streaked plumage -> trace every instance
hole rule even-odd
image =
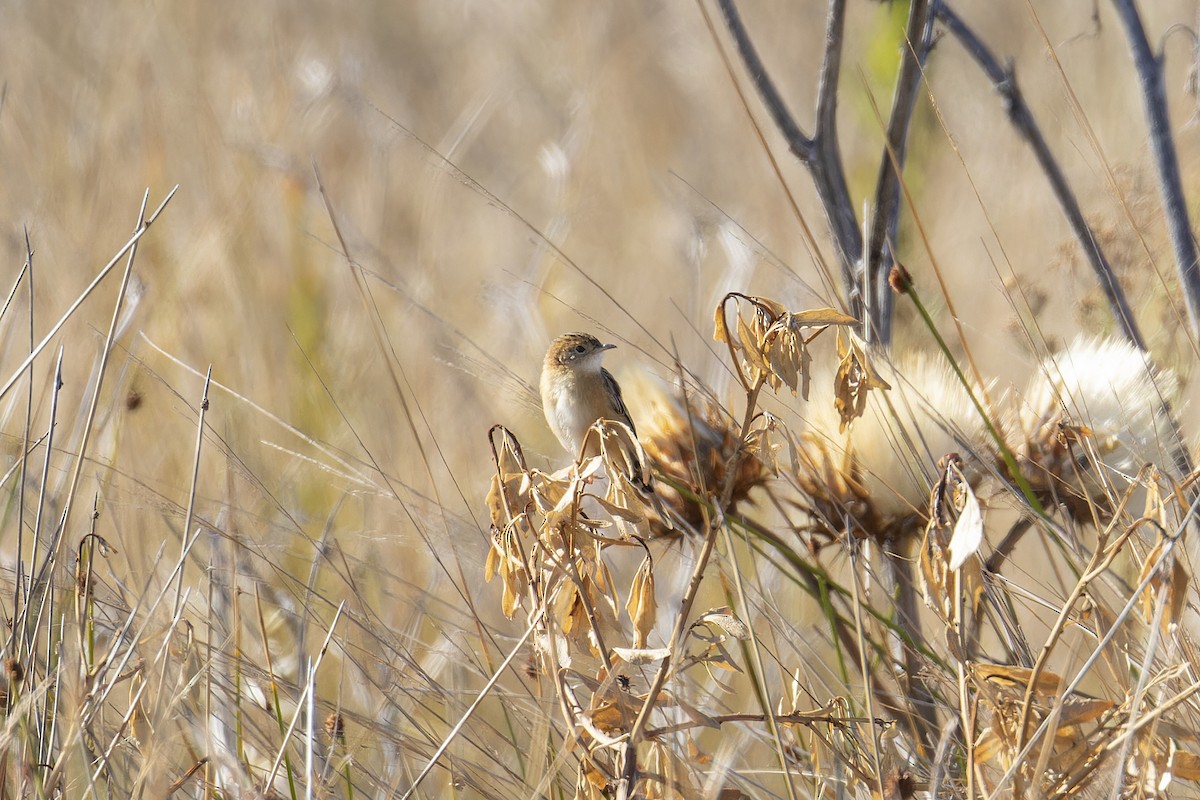
[[[601,364],[603,354],[616,346],[602,343],[590,334],[568,333],[555,339],[548,350],[544,362],[540,385],[544,412],[549,426],[565,449],[574,457],[578,457],[588,430],[597,420],[603,419],[625,423],[636,436],[636,429],[623,400],[619,384]],[[597,454],[595,446],[590,445],[584,457]]]

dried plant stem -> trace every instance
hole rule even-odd
[[[720,517],[716,520],[709,519],[703,543],[700,549],[688,584],[681,599],[669,642],[670,653],[661,662],[648,691],[646,699],[623,745],[623,760],[617,788],[617,800],[628,800],[637,782],[637,746],[642,739],[658,697],[671,671],[677,650],[681,646],[695,600],[703,580],[708,562],[714,550],[720,529],[726,524],[725,515],[728,511],[739,466],[747,455],[744,442],[756,415],[758,398],[767,378],[761,373],[747,394],[745,411],[740,429],[739,446],[726,470],[726,477],[717,510]]]
[[[747,625],[749,640],[749,647],[742,647],[748,664],[753,660],[751,675],[756,684],[755,694],[763,710],[763,717],[772,738],[789,797],[795,800],[796,795],[792,780],[791,771],[776,718],[771,712],[773,704],[769,688],[766,683],[761,649],[754,625]],[[732,572],[739,603],[742,608],[749,608],[741,570],[738,564],[731,526],[727,524],[721,526],[727,551],[733,564]]]
[[[850,522],[846,519],[845,530],[845,540],[851,566],[851,582],[855,628],[858,639],[858,648],[861,661],[860,668],[864,682],[864,700],[868,717],[874,718],[872,675],[868,662],[868,649],[865,644],[867,638],[862,613],[864,604],[860,595],[860,575],[859,542],[852,537]],[[870,726],[870,752],[873,760],[875,785],[872,790],[878,789],[880,797],[884,796],[883,786],[882,763],[879,750],[879,738],[874,726]]]
[[[318,653],[316,660],[309,663],[302,696],[298,699],[293,717],[287,729],[281,738],[280,748],[263,784],[266,787],[270,787],[273,783],[287,749],[288,740],[305,714],[308,700],[315,691],[314,678],[316,672],[319,668],[327,651],[345,607],[345,601],[341,601],[337,608],[324,641]],[[310,731],[309,740],[313,738]],[[307,782],[311,787],[311,782]],[[311,717],[309,722],[311,726]]]
[[[22,594],[25,580],[24,567],[24,539],[26,523],[25,502],[25,488],[27,484],[30,449],[30,435],[33,422],[33,374],[31,366],[27,383],[24,422],[22,436],[22,456],[19,463],[20,473],[17,495],[17,554],[14,586],[13,619],[23,618]],[[26,258],[24,266],[5,303],[4,310],[7,310],[23,278],[27,278],[28,285],[27,298],[28,350],[32,353],[35,345],[34,282],[33,253],[27,227],[24,232]],[[10,651],[21,657],[22,646],[12,647],[13,638],[23,639],[24,626],[15,626],[10,639]],[[47,462],[51,450],[47,448]],[[15,699],[10,697],[9,707]]]
[[[539,626],[539,614],[534,614],[524,633],[511,649],[506,657],[484,686],[453,728],[447,733],[442,742],[402,797],[402,800],[409,799],[433,769],[441,756],[451,744],[482,702],[489,696],[494,686],[523,648],[529,638]]]
[[[909,642],[926,642],[921,625],[917,585],[913,578],[910,559],[886,542],[880,549],[880,574],[886,578],[886,587],[894,605],[894,625],[888,642],[900,652],[891,655],[904,666],[908,681],[908,696],[905,711],[914,732],[914,739],[921,747],[924,755],[928,755],[934,746],[938,722],[933,694],[919,676],[923,667],[919,653]]]
[[[140,224],[138,228],[127,242],[99,272],[96,276],[30,353],[4,385],[0,387],[0,397],[6,395],[20,377],[46,346],[58,333],[62,327],[122,258],[126,256],[136,245],[162,212],[173,197],[179,187],[175,186],[154,212]]]
[[[188,500],[181,544],[181,552],[177,573],[175,577],[176,585],[175,612],[177,616],[182,605],[186,556],[187,552],[190,547],[188,537],[192,526],[198,486],[205,426],[205,419],[209,406],[209,389],[211,381],[211,365],[206,376],[201,401],[198,409],[197,430]]]
[[[68,528],[76,492],[85,462],[99,404],[108,363],[111,353],[137,254],[138,242],[134,241],[129,248],[124,272],[114,305],[109,328],[96,368],[94,387],[78,449],[78,454],[66,496],[60,532],[64,535]],[[148,188],[144,193],[135,230],[143,230],[147,227],[146,214],[149,192]]]
[[[30,583],[26,593],[26,606],[19,618],[25,622],[15,632],[18,637],[16,653],[32,657],[44,596],[43,592],[48,581],[44,574],[46,563],[50,563],[49,553],[42,567],[38,565],[43,516],[46,506],[52,455],[58,418],[58,406],[62,384],[62,364],[64,352],[61,346],[58,352],[51,395],[49,427],[44,437],[46,444],[46,454],[40,478],[39,493],[33,528],[34,538],[29,567]],[[31,610],[36,607],[37,611],[31,617]]]
[[[1089,564],[1062,606],[1058,617],[1033,667],[1018,721],[1016,745],[1017,759],[992,791],[997,792],[1011,779],[1014,785],[1014,796],[1021,796],[1021,779],[1019,767],[1029,755],[1029,751],[1048,727],[1051,718],[1046,718],[1034,733],[1030,734],[1028,729],[1034,690],[1047,665],[1049,654],[1065,630],[1075,603],[1084,595],[1089,585],[1104,574],[1128,541],[1141,527],[1155,524],[1152,520],[1143,517],[1133,523],[1110,544],[1108,540],[1112,528],[1102,532]],[[1148,569],[1142,581],[1134,589],[1122,610],[1111,621],[1105,634],[1070,683],[1062,690],[1060,701],[1073,693],[1120,629],[1129,614],[1155,576],[1156,569]],[[1175,547],[1196,511],[1197,503],[1193,503],[1174,536],[1170,537],[1159,556],[1160,563],[1172,556]]]

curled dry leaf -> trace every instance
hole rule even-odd
[[[485,579],[488,583],[495,575],[499,574],[503,585],[502,598],[502,610],[508,620],[512,618],[516,610],[521,604],[524,588],[528,581],[528,575],[521,555],[519,541],[520,531],[528,529],[528,520],[522,513],[502,530],[494,532],[492,539],[492,545],[485,564]]]
[[[1162,632],[1169,635],[1180,620],[1185,607],[1190,585],[1190,575],[1185,565],[1172,553],[1167,556],[1169,564],[1162,563],[1168,539],[1160,534],[1158,542],[1144,558],[1139,579],[1139,584],[1154,574],[1140,598],[1145,619],[1148,623],[1153,619],[1156,600],[1159,593],[1165,592],[1166,607],[1162,619]]]
[[[962,478],[959,484],[961,490],[962,504],[948,545],[950,570],[959,570],[968,558],[976,553],[983,540],[984,527],[981,508],[978,500],[966,479]]]
[[[649,633],[653,628],[656,618],[657,606],[655,596],[653,566],[648,555],[643,561],[634,577],[630,590],[626,608],[633,623],[635,632],[634,641],[634,648],[645,648]]]
[[[744,641],[750,639],[750,633],[747,627],[733,612],[729,607],[718,607],[710,610],[701,615],[693,626],[706,622],[714,624],[736,639]]]
[[[1033,676],[1033,670],[1029,668],[1003,665],[977,663],[970,666],[970,671],[977,680],[1001,689],[1016,690],[1023,695]],[[1042,671],[1038,673],[1034,693],[1049,696],[1057,694],[1061,681],[1061,677],[1053,673]]]
[[[980,505],[961,468],[961,461],[956,453],[945,457],[941,476],[931,491],[929,504],[930,517],[926,526],[919,556],[921,588],[927,605],[936,610],[947,624],[956,630],[959,624],[959,596],[965,596],[971,609],[977,611],[983,596],[984,588],[981,561],[968,558],[977,551],[983,537],[983,525]]]
[[[612,652],[630,665],[641,665],[660,662],[670,656],[670,649],[665,647],[661,648],[634,648],[614,647]]]
[[[777,391],[779,380],[787,385],[794,397],[798,394],[808,400],[812,357],[807,348],[808,343],[827,326],[851,326],[857,323],[854,318],[830,308],[823,308],[795,313],[786,311],[778,316],[765,335],[765,354],[775,381],[773,386]],[[806,338],[803,329],[817,329],[812,335]]]
[[[785,384],[794,395],[801,394],[807,399],[810,380],[811,356],[806,347],[825,327],[854,325],[858,322],[852,317],[830,308],[793,312],[786,311],[781,305],[765,298],[729,293],[716,308],[714,338],[728,346],[731,356],[741,355],[740,363],[736,363],[740,380],[746,389],[765,381],[776,392]],[[735,331],[732,335],[727,315],[727,307],[732,300],[737,318]],[[748,321],[740,312],[740,302],[751,304],[754,312]],[[809,336],[805,335],[805,329],[813,330]]]
[[[779,469],[778,454],[783,445],[773,434],[778,427],[774,417],[768,414],[764,413],[762,418],[766,424],[761,426],[757,426],[747,433],[744,440],[745,453],[755,459],[768,469],[772,475],[779,475]]]
[[[840,417],[839,432],[844,432],[845,428],[855,419],[862,416],[865,411],[870,389],[890,390],[891,386],[881,378],[873,367],[864,343],[852,332],[847,332],[844,343],[842,332],[839,328],[837,340],[837,347],[839,355],[839,364],[835,377],[835,405]]]

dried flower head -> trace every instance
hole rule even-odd
[[[1106,509],[1114,492],[1118,495],[1143,463],[1151,462],[1164,467],[1169,463],[1168,451],[1173,434],[1165,408],[1178,395],[1179,383],[1174,371],[1156,368],[1143,351],[1121,340],[1078,337],[1065,349],[1044,360],[1023,395],[1017,398],[1006,429],[1009,442],[1027,479],[1034,489],[1082,520],[1091,519],[1091,508]]]
[[[324,722],[324,729],[326,734],[332,742],[339,744],[345,744],[345,720],[343,714],[336,712],[332,712],[326,718]]]
[[[967,476],[977,475],[969,454],[981,437],[982,421],[964,386],[940,358],[918,354],[891,365],[875,357],[876,380],[891,386],[891,390],[871,392],[861,399],[861,414],[846,427],[841,405],[835,403],[837,388],[826,385],[816,388],[803,414],[806,427],[793,441],[793,474],[808,500],[815,529],[834,534],[848,530],[856,535],[887,539],[920,532],[931,488],[939,476],[938,461],[949,452],[964,452]]]
[[[683,396],[662,394],[655,398],[646,429],[645,449],[650,459],[667,478],[657,484],[656,491],[667,507],[680,519],[695,529],[703,523],[702,498],[718,494],[727,480],[727,471],[737,450],[739,439],[737,423],[717,405],[702,396],[689,396],[686,405]],[[767,482],[772,474],[758,453],[740,460],[733,480],[732,509],[746,500],[753,489]],[[652,520],[651,529],[657,536],[668,532]],[[676,484],[685,488],[683,493],[676,489]]]

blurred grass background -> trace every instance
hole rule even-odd
[[[623,343],[609,367],[635,391],[639,381],[669,383],[671,350],[720,391],[731,382],[711,344],[711,309],[731,289],[768,295],[793,308],[840,304],[818,267],[835,261],[805,170],[788,155],[739,70],[730,76],[696,3],[60,3],[3,2],[0,57],[0,216],[9,284],[25,259],[24,228],[32,240],[36,340],[129,237],[146,186],[153,206],[176,183],[182,188],[138,250],[139,302],[108,375],[78,503],[99,495],[102,533],[117,549],[101,573],[116,596],[155,580],[161,550],[178,553],[204,369],[225,388],[213,390],[196,507],[201,520],[254,555],[253,573],[286,609],[300,607],[312,562],[321,562],[326,621],[340,600],[388,630],[412,664],[379,657],[373,634],[347,635],[385,690],[413,670],[434,676],[453,696],[476,660],[470,596],[486,624],[498,623],[497,588],[482,585],[489,424],[503,421],[547,465],[564,461],[529,394],[550,336],[581,328]],[[931,299],[934,257],[987,373],[1022,381],[1037,360],[1013,327],[1015,286],[1036,304],[1036,322],[1047,342],[1112,326],[1041,174],[1005,119],[998,96],[951,40],[936,46],[927,76],[946,130],[922,97],[907,176],[932,251],[915,238],[907,210],[899,254]],[[1021,86],[1129,287],[1157,356],[1187,374],[1194,364],[1157,204],[1141,106],[1123,37],[1107,6],[1039,2],[964,2],[959,9],[999,54],[1013,56]],[[852,2],[838,115],[852,195],[866,201],[877,171],[883,139],[869,99],[887,109],[906,6]],[[826,4],[770,1],[742,8],[748,29],[796,116],[809,128]],[[53,482],[72,469],[82,411],[118,283],[113,275],[61,331],[66,378]],[[1198,157],[1190,43],[1182,33],[1168,40],[1167,83],[1186,187],[1194,191]],[[811,252],[730,81],[738,80],[821,249]],[[382,340],[341,252],[313,177],[317,164],[354,260],[365,270]],[[29,350],[22,294],[4,318],[3,366],[10,375]],[[1142,7],[1151,36],[1196,19],[1195,1],[1157,0]],[[3,397],[4,455],[13,464],[21,454],[25,389]],[[49,347],[33,367],[33,432],[45,430],[53,355]],[[326,685],[348,708],[370,715],[376,696],[349,681]],[[896,349],[928,347],[901,305]],[[15,525],[5,524],[4,567],[16,563]],[[415,138],[425,141],[498,200],[474,188]],[[565,264],[529,227],[557,245],[576,265]],[[1048,57],[1043,30],[1063,71]]]

